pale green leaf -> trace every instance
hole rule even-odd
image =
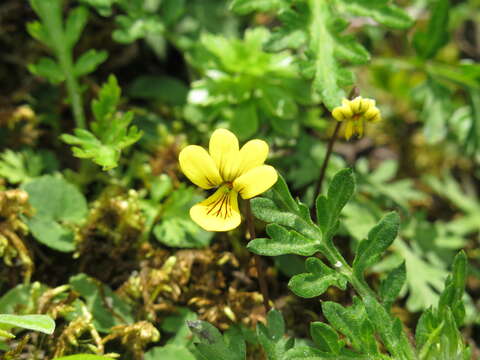
[[[8,325],[8,326],[24,328],[25,329],[37,331],[48,334],[52,334],[55,328],[55,321],[47,315],[20,315],[0,314],[0,324]]]

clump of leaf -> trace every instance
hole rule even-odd
[[[260,219],[268,223],[267,230],[268,238],[257,238],[248,243],[248,249],[260,255],[275,256],[290,254],[309,256],[319,253],[324,255],[331,265],[324,264],[317,256],[306,258],[305,268],[306,272],[294,275],[289,282],[289,287],[296,295],[309,298],[319,296],[332,285],[345,290],[347,282],[355,289],[359,296],[352,308],[344,308],[337,303],[327,302],[323,304],[323,313],[333,327],[315,324],[316,347],[302,348],[289,350],[289,355],[318,357],[341,356],[353,356],[360,359],[389,359],[378,350],[384,347],[392,358],[397,359],[413,360],[423,351],[419,348],[414,348],[402,328],[401,321],[390,313],[391,306],[398,296],[407,278],[406,271],[410,265],[410,258],[406,259],[407,267],[403,264],[391,271],[382,284],[378,295],[367,282],[365,275],[367,269],[377,264],[396,239],[398,233],[400,220],[398,215],[392,212],[382,217],[358,245],[353,263],[349,265],[334,244],[333,239],[339,228],[341,212],[354,193],[355,179],[350,168],[338,172],[331,181],[326,195],[320,195],[316,200],[317,224],[311,220],[309,209],[299,201],[294,200],[282,178],[261,198],[257,198],[252,201],[253,212]],[[453,345],[458,351],[454,356],[465,356],[463,340],[457,336]],[[463,294],[464,286],[459,279],[449,292]],[[453,354],[446,340],[439,351],[443,354]],[[334,328],[349,339],[350,346],[346,348]],[[450,326],[452,331],[458,334],[459,322]],[[382,344],[376,341],[377,335]],[[433,329],[429,336],[434,336]],[[402,246],[397,241],[396,246]]]
[[[245,139],[255,134],[261,125],[267,123],[275,130],[286,135],[291,135],[298,132],[298,125],[295,121],[299,113],[299,104],[309,104],[310,96],[306,82],[298,78],[298,67],[293,64],[293,57],[287,52],[282,52],[275,54],[265,52],[262,48],[270,35],[266,28],[247,29],[243,40],[226,38],[222,36],[206,34],[202,35],[199,47],[192,57],[192,61],[201,71],[203,78],[193,83],[193,88],[189,94],[189,103],[196,106],[198,110],[203,111],[202,119],[217,121],[221,119],[227,119],[229,126],[240,138]],[[192,108],[186,111],[190,120],[199,120],[198,116]]]
[[[368,1],[364,0],[339,0],[335,1],[317,0],[296,0],[292,1],[274,0],[261,1],[249,0],[234,0],[231,6],[233,10],[241,14],[245,14],[258,11],[270,11],[277,14],[282,26],[278,27],[269,41],[268,48],[273,51],[277,51],[288,48],[296,49],[301,52],[304,58],[301,63],[303,75],[308,78],[313,80],[313,91],[320,96],[324,103],[330,110],[339,105],[346,94],[343,87],[354,84],[354,76],[352,71],[344,66],[345,63],[355,65],[367,63],[370,58],[369,52],[352,36],[344,33],[349,24],[348,16],[357,16],[368,17],[383,25],[396,29],[405,29],[412,25],[412,21],[405,11],[385,0]]]
[[[88,10],[82,6],[77,7],[70,11],[65,21],[62,14],[62,0],[29,0],[30,4],[41,20],[28,23],[27,29],[31,36],[43,44],[53,52],[55,59],[48,57],[43,57],[35,64],[29,65],[29,69],[33,74],[44,77],[55,85],[65,80],[77,127],[85,129],[85,120],[80,87],[78,83],[78,78],[94,71],[108,56],[106,51],[99,51],[91,49],[82,54],[75,62],[73,58],[73,49],[80,37],[88,21]]]
[[[92,101],[92,111],[96,120],[90,124],[91,131],[84,129],[78,128],[74,130],[74,135],[64,134],[61,136],[62,140],[71,145],[74,145],[73,152],[76,157],[92,159],[97,164],[102,166],[103,170],[108,170],[117,166],[122,150],[128,147],[138,141],[142,135],[142,132],[138,130],[136,126],[129,126],[133,119],[133,112],[120,113],[117,108],[120,102],[121,90],[115,77],[111,75],[106,83],[101,88],[98,99]]]

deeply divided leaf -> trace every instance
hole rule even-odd
[[[306,298],[310,298],[318,296],[325,292],[330,286],[335,286],[343,290],[346,288],[347,279],[342,275],[327,266],[318,258],[311,257],[307,259],[305,265],[308,272],[306,273],[296,275],[291,278],[288,285],[291,290],[298,296]]]
[[[355,275],[358,279],[362,279],[364,275],[363,274],[366,268],[371,266],[376,263],[393,242],[398,234],[399,224],[399,215],[393,212],[384,216],[376,226],[369,232],[368,237],[359,244],[353,265],[353,270]]]

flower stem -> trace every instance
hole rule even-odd
[[[330,157],[333,149],[333,146],[338,137],[338,134],[341,126],[341,122],[337,122],[333,133],[328,143],[327,152],[322,165],[319,175],[314,194],[314,203],[316,199],[321,192],[323,180],[325,176]],[[359,93],[359,88],[355,85],[351,90],[348,96],[349,99],[355,98]],[[317,214],[313,213],[313,217],[315,218]]]
[[[322,165],[316,185],[314,195],[314,199],[316,199],[321,192],[322,185],[326,172],[326,171],[329,161],[333,148],[333,146],[335,142],[338,137],[339,130],[341,126],[341,122],[337,122],[333,133],[329,141],[327,149],[327,152],[323,161]]]
[[[260,290],[263,298],[263,303],[266,314],[270,310],[269,295],[267,283],[264,270],[263,262],[260,256],[256,254],[253,254],[255,263]],[[254,220],[251,209],[250,200],[246,200],[246,218],[247,226],[250,237],[251,240],[256,238]]]

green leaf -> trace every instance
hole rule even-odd
[[[471,87],[467,88],[469,98],[471,105],[471,115],[472,120],[468,134],[465,144],[466,149],[471,153],[475,153],[480,147],[480,91],[477,86],[476,88]]]
[[[189,213],[190,208],[195,204],[202,200],[193,187],[181,187],[175,190],[163,204],[162,215],[160,220],[155,226],[153,230],[153,234],[158,241],[163,244],[171,247],[190,248],[201,248],[209,245],[213,235],[212,233],[204,230],[191,220]]]
[[[408,338],[403,330],[401,321],[398,318],[393,321],[391,316],[387,311],[376,299],[371,296],[365,296],[363,300],[368,317],[378,333],[379,333],[385,346],[395,359],[415,359],[412,348],[409,344]]]
[[[146,352],[144,356],[144,360],[160,360],[158,359],[165,360],[196,360],[196,357],[189,351],[187,347],[180,345],[168,344],[161,347],[154,347],[147,352]]]
[[[429,5],[431,8],[431,16],[426,31],[423,32],[419,30],[414,34],[413,40],[413,44],[418,55],[424,59],[432,59],[442,47],[448,42],[449,38],[448,28],[450,4],[450,0],[434,0],[433,5]]]
[[[41,243],[55,250],[63,252],[71,252],[75,250],[74,233],[67,227],[63,226],[55,220],[34,217],[27,220],[27,224],[33,236]]]
[[[367,63],[370,59],[370,55],[368,51],[361,44],[357,42],[355,38],[351,36],[338,36],[336,40],[335,45],[334,53],[336,57],[340,60],[347,61],[353,64],[363,64]]]
[[[410,201],[417,201],[425,198],[425,193],[416,190],[414,182],[410,179],[396,179],[398,168],[398,162],[394,160],[385,160],[376,168],[371,170],[366,159],[360,159],[356,163],[356,173],[358,181],[358,186],[359,192],[365,192],[378,203],[385,203],[390,207],[392,201],[396,204],[402,207],[405,212],[408,212],[410,208]]]
[[[230,6],[231,10],[241,15],[244,15],[255,11],[264,12],[270,11],[274,10],[287,9],[289,6],[288,2],[284,0],[233,0]]]
[[[105,51],[98,51],[94,49],[90,49],[84,53],[79,57],[74,66],[74,71],[76,76],[79,77],[90,73],[96,70],[98,66],[106,60],[109,54]]]
[[[139,39],[146,38],[150,36],[160,36],[164,34],[165,30],[165,25],[160,17],[155,14],[151,14],[141,11],[137,12],[133,12],[127,15],[119,15],[115,18],[118,28],[113,32],[112,36],[115,41],[125,44],[134,42]]]
[[[328,353],[335,354],[339,354],[342,344],[337,333],[333,328],[326,324],[321,322],[311,322],[310,325],[310,331],[312,339],[319,349]]]
[[[230,127],[231,131],[237,135],[240,140],[244,140],[249,138],[255,134],[258,130],[259,121],[256,107],[253,102],[245,102],[240,104],[233,109],[233,115],[230,121]]]
[[[458,326],[462,325],[464,320],[465,314],[464,306],[462,300],[465,289],[467,265],[467,260],[465,252],[461,251],[456,256],[453,263],[452,274],[447,277],[444,290],[440,297],[438,307],[439,312],[442,313],[447,307],[451,308],[453,315]]]
[[[267,233],[271,238],[260,238],[254,239],[248,243],[247,248],[256,254],[268,256],[276,256],[288,254],[296,254],[304,256],[308,256],[312,255],[318,251],[320,241],[307,238],[293,230],[288,230],[281,226],[276,224],[269,224],[266,228]]]
[[[419,359],[424,360],[435,360],[440,359],[451,360],[467,360],[471,359],[471,352],[465,345],[463,342],[461,333],[458,329],[451,311],[448,307],[444,314],[433,324],[429,324],[432,328],[425,328],[427,331],[424,345],[420,348],[419,355]]]
[[[390,3],[386,0],[341,0],[346,10],[353,15],[370,17],[380,23],[386,26],[397,29],[406,29],[410,27],[413,22],[410,16],[402,9]]]
[[[328,241],[333,236],[338,224],[341,211],[354,194],[355,190],[355,178],[352,169],[343,169],[336,173],[330,183],[328,191],[328,197],[320,195],[316,200],[317,220],[324,236]]]
[[[38,21],[35,21],[27,23],[27,30],[30,35],[35,39],[43,44],[48,47],[52,47],[50,36],[47,31],[44,25]]]
[[[30,330],[38,331],[44,333],[51,335],[55,328],[55,321],[47,315],[18,315],[0,314],[0,324],[14,327],[18,327]]]
[[[442,291],[444,287],[443,284],[447,275],[447,271],[434,261],[433,262],[426,259],[420,248],[415,243],[411,242],[410,246],[400,239],[395,242],[395,251],[400,259],[397,263],[398,264],[405,260],[407,272],[406,271],[408,292],[407,309],[412,312],[419,311],[435,304],[438,300],[438,293]]]
[[[79,223],[84,219],[87,213],[87,206],[86,201],[82,193],[74,186],[61,177],[56,177],[48,175],[34,179],[21,187],[29,193],[29,201],[35,210],[35,217],[60,221],[65,222]]]
[[[188,88],[186,84],[176,78],[168,76],[150,76],[144,75],[136,78],[128,90],[128,94],[133,98],[147,99],[152,100],[157,100],[168,104],[181,106],[186,103]]]
[[[60,137],[63,141],[71,145],[75,145],[72,149],[76,157],[83,158],[89,158],[106,170],[112,169],[118,165],[122,150],[130,146],[139,140],[143,133],[138,130],[136,126],[129,126],[133,119],[133,112],[121,113],[117,112],[117,107],[119,103],[120,99],[121,90],[115,77],[111,74],[107,82],[102,86],[98,99],[92,101],[92,111],[96,120],[91,124],[92,132],[84,129],[74,129],[74,135],[64,134]]]
[[[346,97],[345,91],[341,87],[350,84],[342,82],[339,67],[335,60],[335,40],[328,26],[331,20],[334,15],[330,4],[325,1],[309,0],[312,19],[309,30],[310,36],[310,51],[315,57],[313,60],[313,69],[314,77],[313,88],[321,97],[326,106],[330,110],[341,104],[342,99]]]
[[[177,313],[173,315],[166,317],[161,323],[160,328],[163,332],[170,333],[173,335],[167,342],[168,345],[172,345],[185,346],[191,343],[192,341],[191,333],[187,325],[187,321],[197,320],[197,315],[193,312],[186,308],[177,308]]]
[[[286,211],[282,211],[278,209],[274,201],[270,199],[258,197],[251,200],[252,211],[257,218],[263,221],[270,223],[276,223],[280,225],[291,227],[295,227],[295,224],[298,219],[298,216],[290,212]]]
[[[122,325],[134,323],[131,306],[125,302],[108,287],[96,280],[84,274],[78,274],[70,278],[69,283],[73,289],[81,295],[86,300],[87,308],[92,314],[95,327],[101,332],[108,332],[110,328],[116,325]]]
[[[406,266],[404,261],[402,264],[391,271],[387,276],[381,283],[380,288],[380,295],[386,308],[389,309],[399,294],[406,281]]]
[[[107,123],[110,118],[114,115],[117,110],[120,100],[121,93],[121,89],[118,84],[117,78],[113,75],[110,75],[106,83],[104,83],[98,94],[98,98],[93,100],[91,105],[92,111],[94,115],[96,120],[96,124],[93,130],[95,134],[101,133],[102,129],[107,127]]]
[[[186,0],[167,0],[162,2],[161,6],[162,18],[166,25],[167,26],[175,26],[177,21],[181,21],[181,16],[185,14],[187,10]]]
[[[0,313],[14,314],[18,315],[23,314],[29,314],[35,311],[36,307],[36,302],[41,295],[47,290],[48,290],[46,286],[37,282],[30,284],[19,284],[5,293],[0,299]]]
[[[374,355],[378,354],[377,344],[374,335],[373,327],[366,315],[365,310],[358,298],[354,298],[354,304],[349,307],[344,307],[340,304],[328,301],[322,303],[322,312],[332,326],[347,337],[354,349],[362,353]]]
[[[30,4],[34,10],[41,19],[44,24],[47,24],[47,31],[51,37],[52,23],[62,23],[57,20],[61,19],[62,9],[62,5],[61,1],[57,0],[29,0]],[[48,21],[45,20],[52,20]]]
[[[81,3],[91,6],[102,16],[110,16],[112,12],[112,5],[118,0],[80,0]]]
[[[64,37],[65,35],[65,40],[69,48],[73,48],[79,39],[82,33],[84,28],[88,21],[88,11],[84,6],[79,6],[70,11],[66,20],[65,25],[65,30]]]
[[[353,265],[353,269],[355,276],[359,279],[363,279],[365,269],[377,263],[380,258],[383,254],[393,242],[398,234],[399,224],[399,215],[393,212],[384,216],[376,226],[370,231],[366,240],[364,240],[359,244]]]
[[[35,64],[29,64],[28,69],[31,73],[37,76],[44,77],[53,84],[57,84],[65,80],[65,76],[61,68],[56,61],[51,58],[43,57]]]
[[[267,356],[268,360],[282,360],[284,355],[293,345],[292,341],[284,336],[285,328],[284,320],[282,314],[277,309],[271,309],[267,315],[267,323],[266,327],[263,323],[257,323],[257,327],[256,329],[258,341],[262,346]]]
[[[35,213],[31,218],[27,219],[27,223],[36,239],[46,245],[60,251],[74,251],[74,246],[72,226],[78,224],[83,221],[87,214],[87,206],[85,198],[77,188],[62,178],[50,176],[44,176],[35,179],[24,185],[23,189],[28,192],[31,205],[35,209]]]
[[[46,172],[50,172],[57,169],[58,163],[52,152],[42,151],[33,151],[29,149],[20,152],[16,152],[7,149],[2,153],[0,155],[0,176],[4,177],[9,183],[14,184],[23,183],[41,175]]]
[[[414,89],[413,96],[417,99],[422,102],[422,109],[420,116],[424,123],[423,132],[428,143],[433,144],[444,140],[448,132],[448,126],[452,113],[453,105],[450,99],[452,94],[450,90],[437,81],[430,78],[426,81]]]
[[[318,296],[325,292],[330,286],[335,286],[343,290],[346,290],[347,279],[342,275],[327,266],[319,259],[314,257],[311,257],[306,260],[305,266],[308,273],[305,273],[293,276],[288,283],[289,288],[298,296],[306,298],[310,298]]]
[[[201,341],[195,346],[205,360],[245,360],[246,355],[245,342],[240,333],[234,329],[229,335],[226,334],[222,337],[221,333],[212,325],[204,321],[198,320],[193,321],[187,321],[188,326],[192,332]]]

